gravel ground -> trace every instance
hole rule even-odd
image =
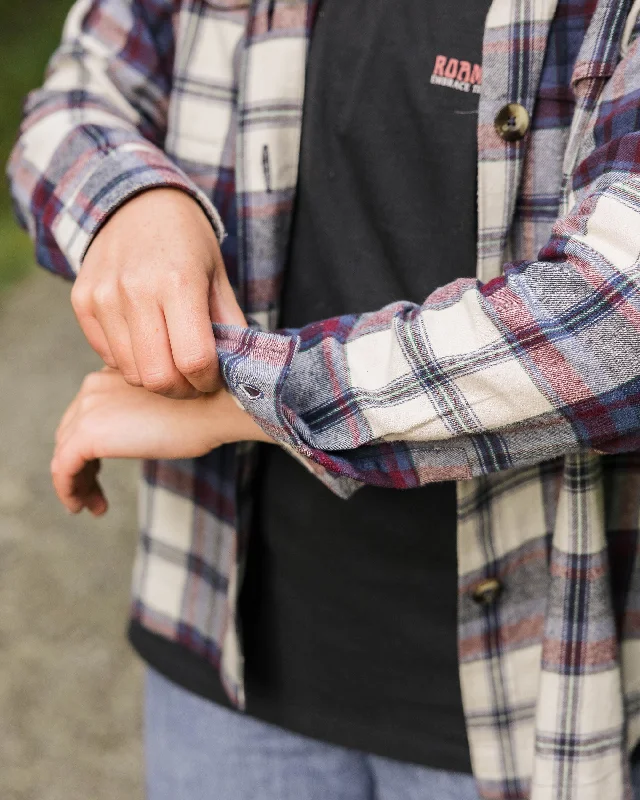
[[[108,463],[103,480],[112,508],[103,520],[68,515],[56,501],[47,475],[54,429],[60,416],[87,372],[99,365],[76,326],[68,300],[69,285],[40,271],[0,297],[0,799],[9,800],[139,800],[142,796],[140,727],[140,666],[123,639],[135,534],[135,463]]]

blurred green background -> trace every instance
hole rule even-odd
[[[102,476],[112,510],[100,521],[83,515],[71,518],[55,499],[49,472],[55,428],[86,374],[101,365],[82,335],[69,302],[70,284],[36,267],[31,242],[14,221],[6,179],[0,177],[0,480],[0,788],[0,800],[141,800],[143,793],[141,730],[142,668],[124,638],[133,555],[136,539],[136,486],[138,467],[134,461],[105,463]],[[16,137],[24,95],[41,84],[47,61],[60,40],[63,22],[72,0],[0,0],[0,152],[1,176]]]
[[[22,102],[27,92],[40,84],[49,57],[59,41],[65,16],[71,5],[71,0],[29,0],[25,3],[18,0],[0,0],[0,161],[3,173],[20,122]],[[32,247],[26,235],[19,229],[14,220],[6,180],[2,179],[0,187],[0,290],[27,274],[34,264]]]

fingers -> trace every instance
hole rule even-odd
[[[142,386],[142,381],[135,361],[128,323],[120,308],[102,306],[96,309],[96,318],[101,327],[117,368],[124,378],[126,382],[133,386]]]
[[[94,516],[102,516],[108,511],[108,502],[98,481],[96,481],[96,490],[90,493],[84,500],[84,504],[88,511]]]
[[[116,369],[117,365],[101,326],[94,314],[92,300],[88,289],[78,277],[71,291],[71,302],[78,322],[89,344],[108,366]]]
[[[198,286],[176,285],[175,290],[164,298],[164,312],[173,362],[178,370],[195,390],[202,393],[214,392],[220,385],[219,368],[209,309],[209,293],[208,284],[202,280]]]
[[[95,517],[105,513],[107,509],[107,502],[97,477],[100,467],[100,460],[91,457],[91,439],[82,433],[80,420],[95,407],[99,395],[108,392],[113,392],[115,388],[124,386],[122,376],[117,372],[106,367],[103,371],[91,373],[86,376],[79,392],[65,412],[57,428],[55,438],[56,442],[54,456],[51,463],[51,471],[54,488],[59,499],[71,513],[79,513],[85,506]]]
[[[68,509],[76,513],[86,507],[94,516],[99,516],[105,513],[107,509],[107,502],[100,484],[97,478],[100,468],[100,460],[94,460],[86,463],[79,473],[72,478],[71,484],[73,493],[69,499]],[[77,511],[69,505],[77,507]]]
[[[149,305],[136,305],[129,303],[125,308],[133,352],[133,354],[142,385],[147,390],[172,398],[184,398],[194,396],[197,392],[189,382],[179,371],[174,362],[165,318],[158,304],[152,301]]]
[[[128,383],[135,386],[142,386],[135,360],[127,321],[124,314],[122,292],[116,283],[101,283],[96,286],[89,285],[88,281],[79,276],[74,285],[71,295],[71,300],[74,311],[85,336],[93,348],[101,357],[107,366],[119,370]]]
[[[92,437],[83,432],[82,419],[88,410],[87,403],[91,404],[91,396],[83,395],[84,388],[73,402],[65,414],[56,434],[56,446],[51,465],[51,472],[54,488],[61,503],[72,513],[78,513],[85,507],[96,516],[104,514],[107,509],[107,502],[97,478],[100,467],[100,461],[94,457]],[[94,373],[86,378],[96,383],[102,378],[102,373]],[[112,376],[105,375],[108,382]]]
[[[92,348],[100,357],[106,365],[112,368],[117,368],[117,363],[110,348],[106,337],[98,320],[93,316],[77,316],[81,328],[87,340]]]
[[[207,281],[201,281],[199,289],[176,277],[164,300],[164,310],[150,292],[129,284],[118,292],[109,292],[103,288],[89,303],[80,291],[73,295],[74,309],[85,336],[107,365],[118,370],[130,385],[143,386],[149,390],[173,398],[186,398],[219,389],[218,364],[209,312],[209,293]]]
[[[209,304],[210,318],[213,322],[247,327],[247,323],[228,278],[224,265],[221,259],[214,276],[211,288]]]
[[[71,445],[57,450],[51,465],[51,472],[55,491],[61,503],[72,513],[79,513],[85,506],[94,516],[100,516],[107,511],[107,502],[97,477],[100,467],[100,462],[96,459],[87,460],[76,447]]]

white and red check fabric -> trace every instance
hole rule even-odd
[[[18,215],[33,235],[40,264],[72,278],[99,224],[132,194],[156,185],[177,185],[199,199],[217,231],[227,228],[222,253],[244,308],[257,324],[251,331],[217,327],[220,358],[230,388],[259,422],[337,492],[346,495],[362,481],[405,488],[432,480],[459,480],[460,674],[473,766],[483,800],[631,800],[627,754],[640,739],[640,475],[638,390],[640,386],[640,42],[636,41],[638,2],[619,0],[494,0],[486,22],[478,139],[478,269],[476,278],[444,287],[418,307],[404,302],[370,314],[324,321],[296,332],[269,333],[276,316],[296,186],[306,55],[316,4],[299,0],[208,2],[201,0],[80,0],[74,7],[44,87],[32,95],[9,169]],[[147,463],[141,498],[141,536],[135,570],[133,616],[150,630],[210,659],[219,669],[231,696],[242,706],[242,657],[235,618],[239,576],[246,544],[252,469],[251,445],[239,445],[194,461]],[[527,108],[532,127],[521,142],[503,142],[493,126],[494,117],[509,102]],[[486,578],[498,578],[503,588],[497,603],[474,603],[474,589]]]

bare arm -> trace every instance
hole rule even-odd
[[[71,512],[78,513],[85,507],[97,517],[107,510],[106,499],[97,478],[101,458],[188,458],[203,455],[224,444],[241,441],[272,441],[225,390],[185,400],[170,399],[127,384],[119,372],[104,370],[87,376],[80,391],[65,413],[56,433],[56,444],[51,469],[54,486],[59,499]]]

